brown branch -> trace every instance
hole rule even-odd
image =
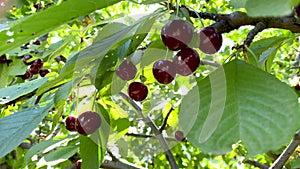
[[[156,125],[149,116],[144,116],[143,112],[142,114],[142,109],[131,99],[125,94],[121,92],[120,93],[120,94],[123,98],[124,99],[132,105],[141,116],[142,117],[144,122],[148,124],[148,125],[154,133],[157,138],[159,141],[164,150],[165,155],[169,162],[172,169],[177,169],[179,168],[171,151],[167,143],[166,144],[166,140],[163,136],[162,133],[161,133]]]
[[[198,15],[199,16],[204,19],[208,19],[216,21],[217,22],[211,26],[215,27],[220,33],[226,33],[238,28],[242,26],[250,25],[255,26],[260,22],[262,22],[266,23],[266,28],[277,28],[286,29],[291,31],[294,33],[299,33],[300,31],[300,21],[293,15],[286,16],[282,17],[251,17],[246,14],[247,13],[241,12],[239,11],[228,14],[216,14],[200,12],[196,12],[191,10],[189,10],[190,14],[191,17],[198,18]]]
[[[300,143],[300,129],[294,136],[293,140],[290,143],[277,159],[275,161],[269,169],[281,169],[292,154]]]
[[[215,28],[219,33],[227,33],[233,30],[237,29],[242,26],[251,25],[256,27],[250,32],[249,33],[245,42],[244,45],[249,46],[257,33],[269,28],[276,28],[285,29],[289,30],[294,33],[300,33],[300,20],[295,17],[294,15],[290,15],[281,17],[251,17],[246,14],[248,13],[241,12],[239,11],[228,14],[218,14],[202,12],[197,12],[190,9],[184,6],[181,8],[185,8],[189,11],[190,17],[197,18],[208,19],[216,21],[213,25],[209,25]]]
[[[270,167],[268,165],[262,164],[256,161],[246,159],[245,161],[244,159],[244,163],[246,163],[259,168],[262,169],[267,169]]]
[[[126,133],[125,135],[134,137],[143,138],[157,139],[157,137],[153,135],[141,134],[130,133]],[[165,137],[166,141],[173,141],[177,142],[177,140],[173,137]]]

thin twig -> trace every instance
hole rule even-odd
[[[256,161],[246,159],[245,161],[244,159],[244,163],[247,163],[253,166],[257,167],[261,169],[267,169],[270,167],[268,165],[262,164]]]
[[[153,135],[141,134],[130,133],[126,133],[125,135],[139,138],[144,138],[157,139],[157,137]],[[177,140],[173,137],[165,137],[166,141],[173,141],[177,142]]]
[[[163,137],[162,133],[161,133],[156,125],[149,116],[144,116],[143,112],[142,114],[142,109],[132,100],[125,94],[121,92],[120,91],[120,95],[128,102],[132,105],[141,116],[143,119],[145,123],[147,123],[156,136],[164,150],[165,155],[169,162],[172,169],[177,169],[179,168],[171,151],[167,143],[165,138]]]
[[[165,128],[167,124],[168,119],[171,113],[174,109],[172,106],[171,108],[167,114],[164,120],[162,125],[159,129],[160,132],[162,132]]]
[[[300,129],[294,136],[293,140],[290,143],[277,159],[275,161],[269,169],[281,169],[292,154],[300,143]]]

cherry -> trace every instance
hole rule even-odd
[[[72,131],[76,131],[75,127],[77,118],[73,116],[69,116],[66,118],[65,125],[67,130]]]
[[[137,70],[136,66],[131,62],[129,62],[126,60],[124,60],[119,66],[117,70],[116,69],[116,74],[122,79],[127,81],[132,79],[136,76]]]
[[[144,100],[147,96],[148,95],[148,91],[147,86],[140,82],[133,82],[129,85],[128,89],[128,93],[130,97],[131,98],[136,101],[140,101]]]
[[[41,44],[40,40],[37,40],[32,43],[35,45],[41,45]]]
[[[32,74],[38,74],[40,70],[41,69],[35,66],[36,65],[31,65],[29,69],[29,72]]]
[[[4,54],[0,56],[0,63],[4,63],[8,61],[7,60],[6,54]]]
[[[162,27],[161,32],[161,37],[163,42],[169,49],[175,51],[184,48],[191,42],[193,34],[193,28],[187,21],[181,20],[173,20]]]
[[[168,84],[172,82],[173,81],[176,74],[175,65],[173,62],[166,60],[160,60],[155,62],[152,69],[153,73],[154,76],[157,81],[162,84]]]
[[[184,48],[186,49],[183,49],[176,54],[173,60],[173,61],[176,66],[176,72],[181,75],[183,76],[187,76],[192,74],[199,66],[200,62],[200,58],[197,52],[193,49],[189,48]]]
[[[94,132],[100,127],[101,122],[101,118],[96,112],[90,111],[86,111],[78,116],[75,127],[78,133],[84,135],[92,134]]]
[[[43,77],[47,75],[49,72],[50,74],[50,70],[48,69],[43,69],[39,70],[39,73],[41,77]]]
[[[37,69],[41,69],[43,66],[43,61],[40,59],[36,59],[36,61],[35,59],[31,65],[36,67]]]
[[[82,161],[81,160],[77,160],[76,163],[76,169],[81,169],[81,165]]]
[[[27,55],[23,57],[23,61],[25,65],[30,65],[34,62],[33,61],[29,62],[27,61],[32,58],[32,55]]]
[[[28,70],[25,72],[26,73],[22,75],[22,79],[24,80],[28,79],[32,77],[32,75]]]
[[[184,137],[184,133],[182,131],[178,130],[176,131],[175,132],[175,136],[176,140],[181,141],[179,142],[183,142],[187,139]]]
[[[68,60],[62,55],[60,55],[56,57],[55,60],[55,61],[59,63],[60,62],[66,62]]]
[[[204,27],[206,28],[202,28],[199,32],[198,30],[198,34],[200,38],[200,42],[199,49],[203,52],[207,54],[213,54],[215,53],[221,48],[222,44],[222,35],[219,33],[217,31],[214,27]]]
[[[300,91],[300,85],[298,83],[295,87],[294,85],[295,90]]]

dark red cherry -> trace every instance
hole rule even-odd
[[[67,130],[72,131],[76,131],[75,126],[77,118],[73,116],[69,116],[66,118],[65,125]]]
[[[77,119],[76,123],[76,127],[75,127],[78,133],[84,135],[92,134],[94,132],[100,127],[101,122],[101,118],[96,112],[90,111],[86,111],[78,116]]]
[[[178,130],[176,131],[175,132],[175,136],[176,140],[177,140],[181,142],[185,141],[186,140],[184,136],[184,133],[182,131]]]
[[[38,74],[40,70],[41,69],[33,65],[31,65],[29,69],[29,72],[34,75],[34,74]]]
[[[193,27],[187,21],[181,20],[174,20],[164,25],[161,30],[161,37],[163,42],[169,49],[174,51],[179,50],[186,47],[191,41],[193,36]]]
[[[22,79],[24,80],[29,79],[33,76],[32,75],[28,70],[25,72],[26,73],[22,75]]]
[[[32,58],[32,55],[26,55],[23,57],[23,61],[25,65],[30,65],[34,62],[33,61],[29,62],[27,61]]]
[[[37,40],[32,43],[35,45],[40,45],[41,44],[40,40]]]
[[[79,159],[76,163],[76,169],[81,169],[81,165],[82,161],[80,160]]]
[[[160,60],[155,62],[152,69],[153,73],[154,76],[157,81],[162,84],[167,84],[171,83],[176,75],[175,64],[173,62],[166,60]]]
[[[39,69],[41,69],[43,66],[43,61],[40,59],[36,59],[36,61],[35,59],[31,65]]]
[[[48,69],[43,69],[39,70],[39,73],[41,77],[43,77],[47,75],[49,72],[50,74],[50,70]]]
[[[297,17],[300,18],[300,4],[294,8],[295,12]]]
[[[294,85],[295,90],[300,91],[300,85],[298,83],[295,87]]]
[[[173,61],[176,66],[176,72],[181,75],[183,76],[187,76],[192,74],[199,66],[200,62],[200,58],[197,52],[193,49],[189,48],[184,48],[186,49],[183,49],[176,54],[173,60]]]
[[[147,96],[148,94],[148,90],[146,85],[140,82],[133,82],[129,85],[128,89],[128,93],[130,97],[131,98],[136,101],[140,101],[144,100]]]
[[[0,63],[5,63],[7,61],[7,57],[6,54],[4,54],[0,56]]]
[[[217,31],[214,27],[205,27],[198,31],[198,34],[200,38],[200,42],[199,49],[203,52],[207,54],[213,54],[217,52],[221,48],[222,44],[222,35],[219,33]]]
[[[136,76],[137,70],[136,66],[131,62],[126,60],[124,60],[119,66],[117,70],[116,69],[116,74],[122,79],[127,81],[132,79]]]

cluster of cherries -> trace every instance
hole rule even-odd
[[[168,84],[172,82],[175,78],[176,74],[184,76],[188,76],[194,73],[200,64],[200,58],[196,50],[195,50],[187,46],[191,43],[194,34],[194,30],[190,23],[186,21],[182,20],[174,20],[162,26],[161,33],[161,38],[163,42],[167,48],[173,51],[179,51],[174,57],[172,61],[168,60],[159,60],[154,63],[152,70],[154,76],[157,81],[162,84]],[[221,47],[222,43],[222,37],[220,33],[213,27],[206,27],[196,32],[200,39],[199,44],[199,49],[203,52],[207,54],[213,54],[217,52]],[[134,64],[129,61],[125,60],[119,65],[116,73],[120,78],[127,81],[132,80],[136,76],[137,70]],[[140,101],[144,100],[147,96],[148,92],[147,86],[140,82],[132,82],[128,88],[128,93],[131,98],[136,101]]]
[[[101,117],[95,112],[91,111],[87,111],[77,116],[79,117],[72,116],[68,116],[65,121],[65,125],[67,130],[71,131],[75,131],[83,135],[88,135],[93,133],[100,127],[101,123]]]
[[[45,75],[51,72],[50,71],[49,69],[42,69],[43,65],[43,61],[41,59],[37,59],[32,61],[28,61],[32,58],[32,55],[25,55],[24,57],[23,55],[23,60],[24,64],[29,66],[28,70],[22,75],[22,79],[24,80],[32,78],[32,76],[36,74],[40,74],[41,77],[47,76]]]

